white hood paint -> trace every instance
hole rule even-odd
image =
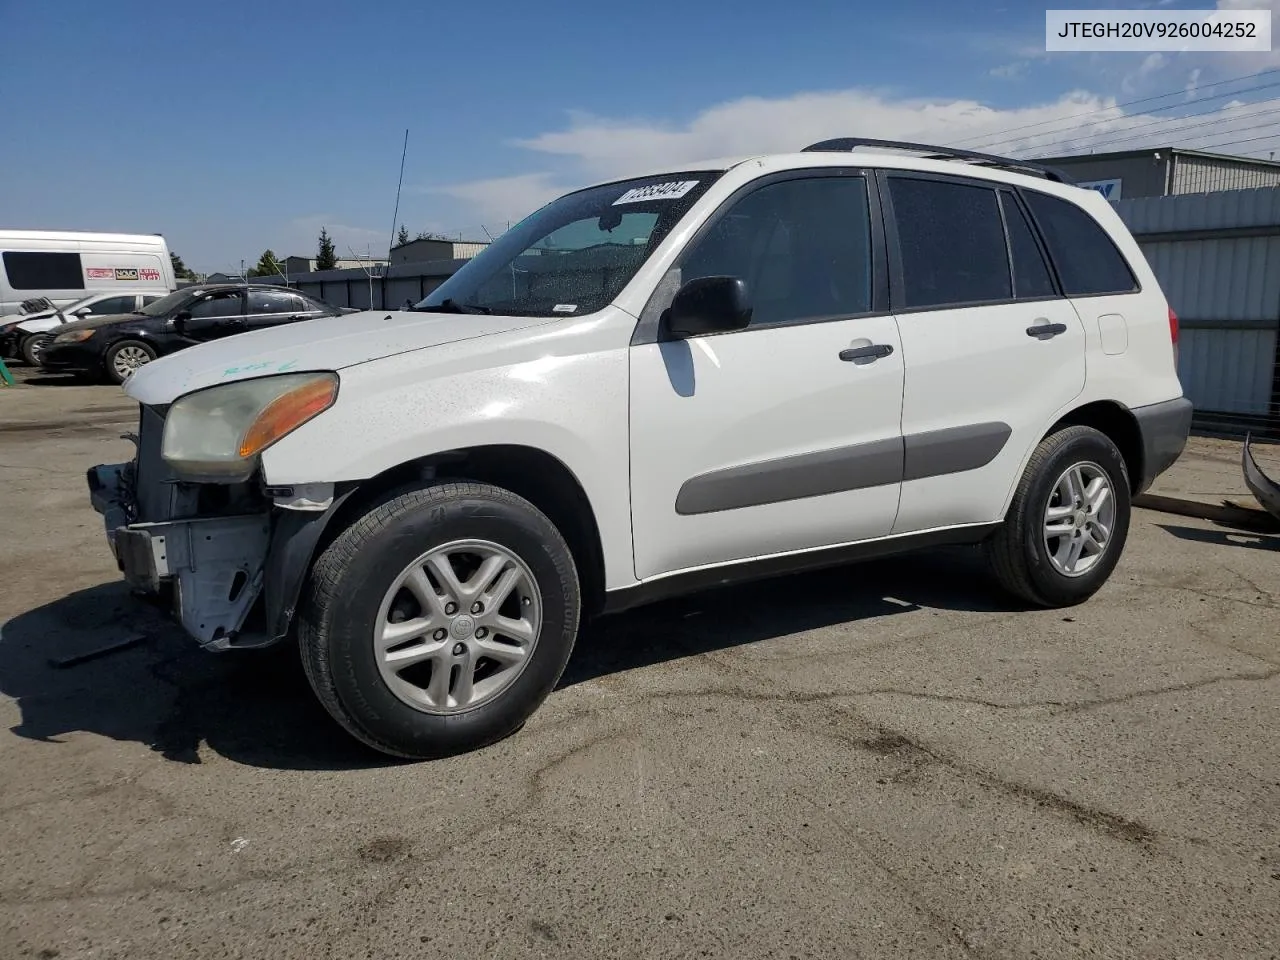
[[[556,322],[560,318],[471,315],[381,310],[308,320],[241,334],[187,348],[142,367],[125,385],[126,395],[147,405],[170,403],[183,394],[212,385],[280,373],[340,369],[373,360],[429,347]]]

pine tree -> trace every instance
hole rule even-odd
[[[326,230],[323,226],[319,238],[319,243],[315,269],[318,271],[335,269],[337,262],[336,248]]]
[[[195,273],[190,270],[176,253],[170,252],[171,263],[175,278],[180,279],[195,279]]]
[[[404,245],[410,241],[409,233],[406,227],[401,223],[397,237],[397,246]]]
[[[281,267],[273,251],[268,249],[261,256],[256,266],[249,270],[249,277],[255,277],[274,276],[279,275],[281,271]]]

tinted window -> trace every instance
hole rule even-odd
[[[1074,204],[1042,193],[1027,191],[1024,195],[1042,231],[1066,294],[1077,295],[1130,292],[1137,288],[1137,283],[1126,262],[1107,234],[1091,216]]]
[[[147,306],[158,301],[162,298],[157,295],[151,295],[147,296],[144,296],[142,301],[144,306]]]
[[[136,295],[125,295],[127,296],[109,297],[97,302],[90,307],[90,313],[94,315],[106,315],[130,313],[135,309],[136,301]]]
[[[3,261],[10,287],[15,290],[74,290],[85,289],[79,253],[53,253],[8,251],[3,253]]]
[[[728,275],[746,280],[753,304],[752,325],[865,313],[872,309],[871,235],[866,182],[862,177],[822,177],[784,181],[759,188],[735,203],[687,253],[681,263],[681,282],[703,276]]]
[[[1055,292],[1050,273],[1026,216],[1011,194],[1001,192],[1000,197],[1006,223],[1013,266],[1016,297],[1020,299],[1053,296]]]
[[[334,308],[327,304],[312,300],[302,296],[296,296],[299,303],[299,310],[302,312],[324,314],[329,314],[334,312]]]
[[[282,314],[298,312],[296,297],[286,292],[268,291],[250,291],[249,296],[249,314]]]
[[[1011,299],[1011,281],[1007,249],[995,189],[950,182],[893,177],[889,179],[904,277],[904,306],[919,308]]]
[[[212,317],[237,316],[242,313],[241,306],[242,294],[238,291],[227,293],[220,293],[192,304],[189,310],[192,317]]]

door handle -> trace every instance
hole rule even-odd
[[[1039,323],[1041,324],[1028,327],[1025,332],[1028,336],[1043,340],[1048,339],[1067,332],[1067,325],[1063,323]]]
[[[843,361],[865,361],[870,362],[890,355],[893,351],[892,345],[886,344],[873,344],[866,346],[845,349],[839,352],[839,359]]]

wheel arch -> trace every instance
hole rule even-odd
[[[1110,400],[1099,400],[1087,403],[1068,412],[1055,421],[1044,434],[1042,440],[1066,427],[1078,425],[1092,427],[1107,436],[1118,448],[1124,460],[1129,476],[1130,493],[1135,495],[1139,492],[1145,470],[1143,441],[1137,419],[1129,409],[1121,403]]]
[[[363,481],[344,484],[343,498],[330,517],[306,564],[308,570],[315,557],[358,516],[393,491],[410,485],[438,480],[467,480],[500,486],[531,502],[551,520],[568,544],[578,571],[585,612],[598,612],[604,603],[605,577],[603,545],[595,512],[580,480],[561,459],[539,448],[515,444],[492,444],[446,451],[416,458],[397,465]]]

